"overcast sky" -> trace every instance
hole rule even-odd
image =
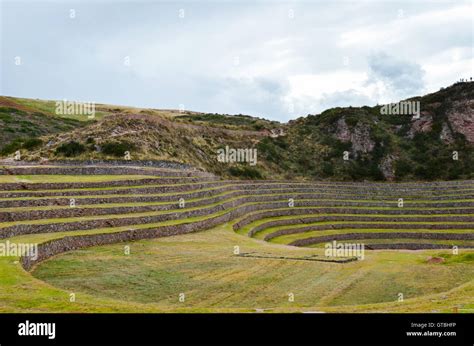
[[[116,1],[1,1],[1,95],[46,99],[62,99],[156,108],[183,108],[197,111],[252,115],[283,121],[307,114],[314,114],[335,106],[357,106],[391,102],[437,90],[459,79],[474,76],[474,42],[473,1],[282,1],[271,3],[267,1],[172,1]]]

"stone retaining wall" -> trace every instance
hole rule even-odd
[[[132,187],[120,189],[94,190],[59,191],[29,192],[0,192],[0,198],[17,198],[40,197],[51,197],[80,196],[118,195],[123,195],[128,194],[132,195],[165,193],[197,190],[206,189],[217,187],[224,185],[223,181],[215,181],[217,182],[196,183],[177,185],[166,185],[150,187]]]
[[[358,199],[378,199],[398,201],[398,198],[411,199],[422,199],[436,197],[441,194],[446,194],[446,191],[431,191],[417,192],[410,189],[411,193],[404,194],[397,190],[391,190],[372,192],[368,190],[362,190],[358,191],[352,190],[345,191],[339,188],[329,188],[317,187],[311,184],[273,183],[258,183],[242,181],[238,182],[233,181],[213,180],[206,179],[207,183],[202,182],[202,184],[206,184],[208,188],[226,185],[230,185],[228,189],[257,190],[293,189],[296,191],[317,193],[335,198]],[[56,191],[23,191],[19,192],[9,191],[0,192],[0,198],[46,197],[53,197],[68,196],[72,193],[77,196],[116,194],[137,194],[155,193],[166,189],[170,190],[174,188],[173,186],[160,186],[152,187],[148,186],[140,187],[130,187],[118,188],[120,185],[112,189],[98,190]],[[464,198],[474,195],[474,189],[468,190],[449,191],[449,195],[460,196]],[[189,189],[205,188],[188,181]],[[176,185],[176,189],[182,188],[188,184],[183,185]],[[454,196],[445,196],[441,198],[452,199]],[[92,187],[84,183],[83,188]],[[134,185],[138,185],[136,181]]]
[[[280,236],[303,233],[313,231],[329,231],[333,230],[356,229],[426,229],[435,230],[442,229],[446,230],[449,229],[469,229],[474,231],[474,223],[470,224],[372,224],[353,224],[347,223],[349,224],[316,225],[296,228],[284,229],[273,232],[265,236],[263,240],[267,241]]]
[[[474,234],[470,233],[434,233],[412,232],[386,232],[384,233],[351,233],[312,237],[296,240],[288,244],[289,245],[301,247],[311,245],[330,242],[334,241],[349,240],[380,239],[415,239],[422,240],[420,239],[451,240],[474,240]],[[367,245],[371,247],[371,244]]]
[[[167,171],[156,169],[151,169],[136,167],[109,167],[105,166],[65,167],[46,167],[32,166],[30,167],[8,167],[0,168],[0,175],[155,175],[159,176],[165,174],[168,176],[197,176],[210,177],[214,175],[206,172],[185,170],[181,171]]]
[[[170,169],[191,169],[195,170],[196,168],[187,164],[172,161],[160,160],[56,160],[34,161],[13,161],[8,159],[6,160],[0,160],[0,165],[18,166],[41,165],[45,166],[52,165],[77,166],[89,166],[93,165],[104,166],[133,166],[152,167]]]
[[[250,206],[243,206],[227,213],[204,220],[190,223],[157,227],[148,229],[132,230],[120,232],[103,234],[96,234],[76,236],[69,236],[39,244],[38,249],[38,256],[36,260],[30,257],[24,256],[20,259],[22,265],[26,270],[30,270],[33,266],[42,261],[55,255],[65,252],[90,247],[125,242],[190,233],[205,230],[230,221],[247,213],[252,211]],[[431,244],[410,244],[378,244],[378,248],[407,249],[450,248],[450,246],[434,244],[437,247],[426,247]],[[371,245],[373,249],[377,246]],[[382,246],[389,245],[386,247]]]
[[[106,197],[85,197],[76,199],[76,205],[91,205],[96,204],[121,203],[158,202],[156,201],[169,202],[174,201],[180,198],[189,199],[205,197],[220,194],[230,190],[235,190],[245,194],[248,189],[243,189],[239,186],[225,186],[215,188],[212,190],[202,190],[189,193],[185,192],[169,195],[146,196],[154,194],[146,189],[146,193],[141,192],[139,196],[135,195],[115,197],[110,196]],[[317,193],[311,193],[312,190],[295,188],[291,189],[254,189],[249,192],[253,195],[274,194],[286,194],[286,198],[303,199],[307,198],[318,199],[324,199],[345,200],[349,199],[354,200],[368,200],[367,196],[361,195],[354,195],[349,197],[342,195],[329,195]],[[63,196],[44,196],[48,198],[38,197],[35,199],[22,199],[0,200],[0,208],[30,207],[47,206],[69,206],[70,202],[70,198]],[[453,200],[452,196],[442,196],[438,197],[425,197],[422,199],[437,201],[441,203],[425,204],[436,206],[454,202],[441,202],[445,200]],[[387,203],[387,205],[397,203],[395,199],[385,197],[377,199],[381,203]],[[474,199],[474,194],[470,195],[462,195],[457,199]],[[411,199],[405,199],[405,205],[410,205]],[[76,192],[69,192],[68,196],[75,196]],[[3,197],[0,191],[0,198]]]
[[[75,198],[76,206],[103,204],[126,203],[166,202],[171,202],[179,200],[179,198],[184,198],[185,200],[199,198],[210,197],[226,191],[224,188],[219,188],[212,190],[201,190],[189,193],[187,192],[179,193],[172,195],[159,195],[155,196],[151,195],[133,196],[107,197],[97,197]],[[0,200],[0,208],[30,207],[53,206],[70,206],[70,198],[64,197],[59,197],[57,198],[44,198],[36,199],[14,200]]]
[[[83,199],[78,199],[74,208],[42,210],[38,210],[7,212],[0,212],[0,222],[24,221],[29,220],[76,217],[83,216],[124,214],[127,213],[137,213],[153,211],[162,211],[175,209],[179,209],[178,198],[174,197],[173,203],[161,205],[145,206],[86,208],[81,208],[84,203]],[[317,201],[318,195],[313,195],[277,194],[269,196],[262,196],[254,195],[254,191],[235,191],[228,194],[199,201],[194,201],[186,203],[187,208],[202,206],[241,196],[246,196],[246,202],[260,202],[282,200],[293,198],[295,199],[295,208],[308,202],[303,202],[298,197],[304,198],[307,200],[314,199],[311,205],[317,206],[336,207],[396,207],[396,202],[349,202]],[[451,203],[418,203],[410,205],[416,207],[434,208],[449,207],[457,207],[461,208],[474,207],[474,202],[455,202]],[[157,202],[162,200],[158,197],[154,197],[153,201]],[[122,199],[119,203],[124,203]],[[407,203],[406,207],[411,206]],[[65,203],[69,203],[68,199]]]
[[[255,221],[267,218],[285,216],[293,216],[308,214],[312,214],[306,209],[293,209],[289,208],[287,209],[266,211],[249,215],[233,225],[233,230],[238,230]],[[384,217],[383,220],[390,221],[402,221],[405,219],[413,221],[418,221],[423,222],[424,220],[428,220],[436,222],[447,222],[451,221],[456,222],[473,222],[474,218],[470,216],[456,215],[445,217],[435,217],[429,218],[424,216],[420,217],[403,218],[403,216],[390,218],[391,217]],[[301,218],[301,220],[308,220],[304,222],[332,221],[329,216],[323,216],[319,217],[315,217]],[[279,222],[287,222],[287,220],[276,220],[272,221],[272,226],[286,225]],[[366,220],[362,219],[358,219],[361,221],[368,221],[373,220],[378,215],[374,215]],[[295,219],[291,219],[290,224],[296,224]],[[312,219],[313,221],[308,221]]]
[[[250,211],[250,206],[244,206],[222,215],[215,216],[208,219],[194,222],[174,225],[162,226],[137,230],[131,230],[119,232],[74,236],[69,236],[45,242],[38,245],[38,255],[37,260],[27,256],[22,256],[20,260],[22,265],[26,270],[30,270],[34,265],[44,260],[60,253],[93,246],[105,245],[109,244],[155,238],[190,233],[205,230],[222,224],[245,214]]]
[[[30,191],[43,190],[52,190],[73,189],[96,188],[118,187],[135,186],[157,185],[168,184],[182,184],[198,182],[211,182],[218,179],[216,178],[202,177],[196,177],[188,176],[190,177],[169,178],[137,179],[96,182],[45,183],[0,183],[0,190],[6,191],[11,190],[26,190]]]
[[[82,230],[86,230],[98,228],[126,226],[136,224],[153,223],[165,221],[176,220],[184,218],[209,215],[226,209],[236,207],[248,202],[247,197],[231,200],[215,206],[193,210],[148,216],[135,216],[123,218],[96,219],[91,220],[43,224],[21,224],[0,228],[0,239],[17,235]],[[314,214],[326,214],[330,213],[341,214],[405,215],[409,214],[420,215],[446,214],[446,210],[420,210],[404,208],[389,210],[367,209],[335,208],[289,208],[287,202],[284,202],[278,202],[257,204],[253,205],[253,211],[268,209],[282,209],[283,215]],[[463,214],[473,211],[469,209],[450,210],[450,214]],[[315,206],[319,202],[315,201],[308,201],[306,202],[300,202],[300,206],[309,207]],[[250,219],[253,216],[239,222],[238,224]]]
[[[219,212],[231,208],[239,207],[243,202],[240,200],[234,200],[218,205],[194,210],[170,213],[158,214],[159,215],[119,218],[100,219],[63,223],[56,223],[29,225],[17,225],[6,227],[0,229],[0,239],[26,234],[48,233],[83,230],[87,230],[99,228],[117,227],[141,224],[147,224],[204,216]],[[262,209],[268,206],[264,204],[260,205],[241,206],[239,210],[253,211]],[[273,203],[269,207],[283,207],[287,204],[281,203]]]
[[[372,244],[366,246],[367,249],[372,250],[420,250],[441,249],[452,249],[453,246],[445,244],[440,244],[418,243],[394,243],[390,244]],[[464,248],[469,249],[474,248],[474,246],[464,245],[457,245],[458,248]]]

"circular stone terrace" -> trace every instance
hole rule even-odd
[[[50,162],[46,164],[25,163],[4,165],[0,169],[0,239],[11,242],[32,240],[38,243],[38,253],[34,256],[22,256],[19,261],[25,270],[32,270],[38,263],[61,253],[97,246],[188,234],[212,229],[225,224],[230,226],[238,237],[246,237],[257,244],[265,243],[276,248],[303,248],[314,251],[332,244],[363,244],[365,251],[382,250],[444,250],[457,251],[474,248],[474,181],[395,183],[316,182],[223,180],[211,174],[188,167],[151,162],[139,166],[135,163],[119,162],[114,163],[100,162],[86,164]],[[334,261],[358,260],[354,256],[332,259],[305,251],[305,257],[288,255],[287,260]],[[238,249],[234,254],[243,257],[274,258],[271,254],[259,251],[239,253]]]

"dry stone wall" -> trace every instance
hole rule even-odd
[[[470,233],[445,233],[401,232],[386,232],[382,233],[353,233],[311,237],[297,240],[290,243],[290,245],[297,246],[306,246],[321,243],[325,243],[334,241],[353,240],[378,239],[413,239],[452,240],[474,240],[474,234]],[[370,247],[372,244],[368,244]]]
[[[123,175],[150,175],[154,178],[113,180],[109,182],[17,183],[0,183],[0,234],[0,238],[29,234],[71,232],[70,236],[62,237],[40,244],[38,260],[23,256],[22,265],[28,270],[41,261],[62,252],[93,246],[190,233],[205,230],[231,221],[236,231],[259,220],[249,231],[250,237],[270,227],[296,225],[300,226],[280,229],[263,237],[268,241],[280,236],[294,234],[300,237],[290,245],[305,246],[333,240],[372,239],[367,248],[408,249],[448,248],[446,241],[460,242],[461,246],[470,246],[474,232],[469,232],[474,224],[474,180],[426,183],[310,182],[221,180],[211,174],[193,169],[188,166],[164,162],[135,163],[128,161],[79,162],[66,161],[41,164],[23,164],[13,163],[0,168],[0,174]],[[334,234],[305,238],[305,232],[334,230]],[[353,232],[365,228],[387,230],[383,232]],[[400,197],[405,201],[403,207],[396,207]],[[124,205],[128,203],[145,203],[159,202],[145,205]],[[26,208],[59,206],[55,208],[26,209]],[[179,204],[179,198],[185,199],[185,207]],[[326,222],[327,224],[307,225],[312,222]],[[285,215],[289,219],[271,220]],[[72,198],[76,199],[73,207],[69,207]],[[87,234],[74,235],[76,230]],[[295,205],[288,205],[291,198]]]

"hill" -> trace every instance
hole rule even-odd
[[[383,106],[333,108],[316,115],[302,117],[285,124],[244,115],[208,114],[188,111],[145,109],[105,105],[96,105],[96,116],[92,119],[80,114],[56,115],[54,101],[45,101],[0,97],[0,126],[2,138],[0,153],[4,158],[11,157],[18,149],[26,160],[48,159],[53,160],[73,159],[78,160],[125,158],[127,152],[132,160],[164,160],[185,163],[222,176],[258,179],[263,178],[353,180],[388,180],[392,181],[469,179],[473,177],[474,165],[474,82],[462,82],[425,96],[411,98],[402,102],[419,105],[419,118],[409,114],[384,114]],[[226,147],[237,149],[256,149],[258,160],[254,166],[246,162],[225,163],[218,160],[218,150]]]

